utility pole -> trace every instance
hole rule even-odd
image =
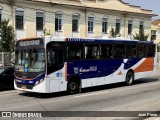
[[[7,1],[11,8],[11,19],[12,23],[11,23],[14,29],[15,29],[15,21],[14,17],[15,19],[14,14],[14,10],[15,0],[7,0]]]
[[[123,19],[124,25],[124,32],[123,30],[124,34],[123,32],[124,37],[126,37],[126,17],[127,15],[126,10],[124,14],[123,12],[123,17],[124,21]]]

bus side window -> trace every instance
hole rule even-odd
[[[48,54],[47,52],[48,56],[48,64],[51,64],[49,65],[54,64],[56,63],[55,59],[56,61],[55,56],[55,51],[51,50],[53,49],[48,49]]]
[[[141,58],[145,56],[145,45],[138,45],[137,56]]]
[[[146,48],[146,57],[154,57],[155,53],[155,45],[147,45]]]
[[[136,53],[137,53],[136,45],[127,45],[126,48],[126,57],[129,58],[136,58],[137,57]]]
[[[68,44],[67,48],[68,54],[67,56],[68,60],[79,60],[83,59],[83,44]]]
[[[100,59],[101,55],[100,46],[97,44],[86,44],[85,47],[85,59]]]
[[[115,46],[114,53],[115,54],[114,57],[117,58],[124,58],[125,56],[125,45],[116,44]]]
[[[51,65],[58,65],[63,64],[64,60],[64,54],[63,50],[57,49],[58,50],[52,49],[48,49],[48,53],[47,51],[48,57],[48,64]]]
[[[92,59],[92,49],[91,45],[86,45],[85,48],[85,59]]]
[[[101,47],[102,51],[101,50],[102,53],[102,58],[104,59],[109,58],[113,58],[113,45],[109,44],[110,45],[102,45],[102,49]]]

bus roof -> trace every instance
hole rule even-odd
[[[44,36],[44,38],[49,39],[49,41],[54,41],[59,42],[57,41],[61,42],[63,41],[68,42],[83,43],[81,42],[85,43],[83,42],[87,43],[85,42],[90,43],[122,43],[123,45],[124,41],[126,43],[135,44],[140,43],[145,44],[149,43],[147,44],[156,44],[155,42],[151,41],[145,41],[137,40],[133,40],[126,38],[119,38],[121,37],[117,38],[102,38],[104,37],[100,38],[80,38],[66,37],[54,36],[50,35],[48,36]],[[42,37],[28,37],[30,38],[25,38],[19,40],[30,40],[42,38]]]
[[[67,37],[53,36],[45,36],[45,38],[50,38],[52,42],[53,41],[58,41],[56,42],[60,41],[73,42],[80,43],[84,42],[95,43],[116,43],[114,42],[119,43],[125,43],[123,42],[128,43],[132,43],[134,44],[139,43],[146,44],[144,43],[152,44],[156,44],[152,41],[146,41],[136,40],[132,40],[128,38],[124,38],[120,37],[116,38],[102,38],[104,37],[100,38],[79,38]]]
[[[66,41],[69,42],[86,42],[101,43],[116,43],[114,42],[119,43],[123,43],[121,44],[126,43],[130,43],[134,44],[139,43],[146,44],[144,43],[148,44],[146,43],[151,44],[156,44],[152,41],[146,41],[134,40],[130,40],[126,38],[121,39],[115,38],[99,39],[101,38],[66,38]]]

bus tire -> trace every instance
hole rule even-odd
[[[77,80],[70,80],[67,87],[67,90],[69,94],[75,94],[80,92],[80,82]]]
[[[134,80],[134,73],[131,71],[129,71],[126,76],[125,82],[127,86],[128,84],[128,86],[133,84]]]

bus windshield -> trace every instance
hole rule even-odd
[[[33,49],[28,49],[16,50],[16,56],[15,71],[24,72],[40,72],[45,70],[45,56],[44,49],[40,48],[42,49],[31,48]]]

